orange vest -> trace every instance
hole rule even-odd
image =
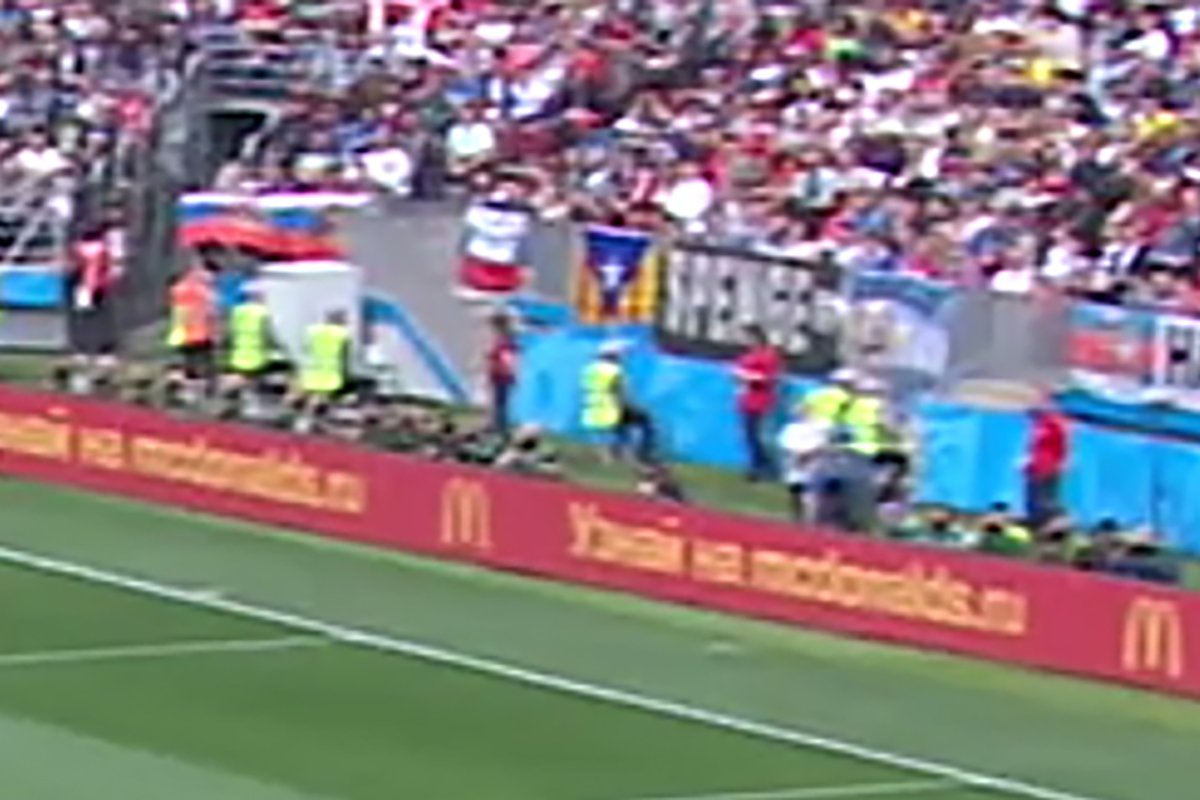
[[[172,286],[170,293],[171,317],[171,328],[168,343],[173,347],[210,343],[214,341],[215,295],[208,279],[202,272],[191,270]]]

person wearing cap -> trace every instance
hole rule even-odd
[[[625,347],[620,341],[610,340],[601,344],[594,359],[585,367],[582,384],[583,394],[582,426],[592,434],[608,439],[613,457],[620,458],[632,433],[636,432],[638,436],[637,454],[640,461],[648,463],[654,459],[654,432],[650,416],[630,400],[625,385],[621,358]]]
[[[779,354],[770,344],[762,327],[756,323],[746,326],[746,333],[750,347],[736,360],[734,375],[739,384],[738,408],[743,424],[744,439],[749,460],[745,477],[752,482],[770,477],[775,470],[764,437],[767,420],[774,407],[782,365]]]

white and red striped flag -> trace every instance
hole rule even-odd
[[[518,291],[525,283],[528,266],[525,262],[526,245],[531,223],[530,214],[526,209],[502,202],[480,201],[469,208],[464,219],[464,235],[459,274],[459,290],[466,294],[503,295]]]

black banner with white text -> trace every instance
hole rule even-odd
[[[656,318],[656,333],[660,344],[670,352],[712,358],[729,358],[746,347],[745,327],[753,322],[761,326],[785,359],[789,371],[802,374],[821,374],[836,368],[839,359],[840,283],[837,267],[825,261],[804,261],[727,247],[684,242],[668,247],[663,270],[660,296]]]

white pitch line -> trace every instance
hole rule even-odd
[[[16,667],[172,658],[184,656],[241,653],[258,653],[324,646],[332,643],[328,637],[305,636],[266,639],[230,640],[203,640],[168,642],[151,644],[7,653],[0,653],[0,669]]]
[[[0,561],[171,601],[271,623],[344,643],[507,679],[520,684],[640,710],[773,741],[820,750],[957,782],[966,787],[982,788],[1036,800],[1103,800],[1098,798],[1043,787],[1013,779],[987,775],[935,761],[896,754],[779,725],[765,723],[618,688],[607,687],[402,638],[387,636],[290,612],[223,597],[207,597],[170,585],[12,548],[0,547]]]
[[[863,800],[867,798],[889,798],[905,795],[929,795],[940,792],[964,788],[962,783],[945,780],[933,781],[911,781],[899,783],[884,783],[815,787],[800,787],[789,789],[682,796],[642,798],[636,800]]]

